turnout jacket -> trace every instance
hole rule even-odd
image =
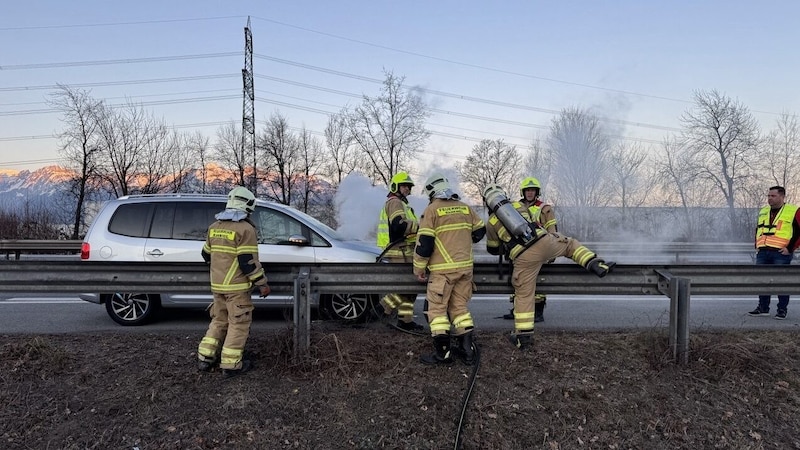
[[[248,291],[255,285],[260,286],[267,284],[267,279],[258,257],[258,250],[255,226],[247,219],[242,221],[218,220],[209,226],[207,238],[201,253],[205,261],[210,263],[211,291],[215,293],[226,293]]]
[[[537,222],[550,233],[557,232],[557,223],[553,207],[549,204],[537,199],[530,203],[526,202],[524,198],[519,201],[522,205],[526,206],[530,217],[530,221]]]
[[[472,244],[481,240],[485,233],[485,226],[483,221],[473,209],[466,204],[454,198],[446,199],[434,198],[426,208],[420,220],[415,250],[413,258],[413,271],[415,275],[421,275],[425,273],[426,268],[431,272],[453,272],[465,269],[472,269],[474,260]]]
[[[487,219],[486,234],[486,244],[487,252],[493,255],[499,255],[503,252],[512,261],[516,259],[519,255],[548,233],[537,221],[531,218],[531,209],[525,203],[517,202],[511,204],[530,225],[531,231],[532,239],[526,242],[522,242],[514,237],[503,224],[499,219],[495,213],[491,213]]]
[[[387,250],[385,254],[388,257],[411,257],[416,240],[416,234],[419,224],[413,210],[409,204],[407,198],[390,193],[381,211],[378,223],[377,238],[377,246],[384,250],[391,243],[405,239],[404,243],[394,245],[391,249]]]

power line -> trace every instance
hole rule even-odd
[[[270,19],[253,16],[253,18],[287,27],[346,41],[427,59],[473,68],[527,78],[557,83],[624,94],[675,102],[686,103],[692,103],[687,100],[641,93],[632,91],[622,90],[556,79],[496,68],[438,57],[368,42],[360,40],[345,37],[334,34],[311,29],[290,24]]]
[[[84,28],[120,26],[169,23],[174,23],[218,20],[237,19],[245,16],[219,16],[217,17],[196,18],[178,19],[171,19],[140,21],[118,22],[113,22],[89,24],[76,24],[54,25],[29,26],[11,27],[0,27],[0,31],[14,31],[55,29]]]
[[[137,106],[158,106],[191,103],[237,99],[240,97],[237,95],[229,95],[227,96],[198,97],[182,99],[160,100],[145,102],[139,102],[133,103]],[[50,114],[62,112],[60,109],[54,108],[48,109],[23,110],[0,112],[0,116],[28,115],[33,114]],[[124,103],[120,104],[109,104],[105,106],[113,109],[127,107],[129,103]]]
[[[214,79],[240,77],[240,74],[214,74],[212,75],[203,75],[179,77],[148,79],[116,81],[109,81],[89,83],[73,83],[65,84],[45,85],[6,87],[0,87],[0,92],[17,91],[46,90],[51,90],[58,89],[64,86],[75,88],[98,87],[158,83],[181,82]]]
[[[40,69],[45,69],[71,67],[79,67],[105,65],[147,63],[154,62],[175,61],[199,59],[224,58],[224,57],[241,56],[241,52],[224,52],[217,53],[186,55],[180,55],[156,57],[107,60],[80,61],[49,63],[41,63],[6,65],[0,66],[0,71]]]
[[[562,111],[500,101],[424,88],[413,88],[424,93],[467,101],[529,111],[558,115]],[[257,55],[259,58],[307,69],[377,84],[383,84],[384,80],[376,79],[311,65],[288,60],[261,55]],[[343,95],[361,97],[363,96],[333,89],[265,75],[257,75],[257,77],[291,85]],[[654,129],[665,131],[681,131],[678,128],[623,120],[604,117],[597,118],[605,122]]]

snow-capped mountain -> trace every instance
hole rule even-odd
[[[27,170],[17,171],[5,169],[0,170],[0,208],[4,211],[22,212],[26,210],[46,210],[52,212],[65,223],[70,223],[76,199],[70,193],[72,182],[76,175],[74,171],[58,166],[48,166],[32,171]],[[215,194],[225,194],[232,186],[236,185],[236,178],[227,170],[215,164],[208,164],[204,170],[191,170],[184,175],[181,192],[199,192]],[[311,200],[314,206],[330,204],[333,191],[329,183],[319,179],[314,179],[314,195]],[[93,198],[86,201],[101,201],[115,197],[97,188]],[[266,182],[259,189],[260,193],[271,192]],[[299,194],[293,197],[300,198]]]

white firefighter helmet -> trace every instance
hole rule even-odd
[[[246,188],[241,186],[237,186],[230,191],[228,195],[228,200],[226,206],[227,209],[234,209],[242,211],[248,214],[254,212],[256,199],[253,193]]]
[[[428,178],[422,192],[430,199],[436,197],[449,198],[453,193],[450,188],[450,184],[448,179],[443,174],[435,173]]]

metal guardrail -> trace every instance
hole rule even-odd
[[[5,253],[8,260],[13,253],[14,259],[19,260],[22,253],[80,253],[82,241],[78,240],[0,240],[0,254]]]
[[[617,265],[612,273],[600,280],[575,264],[551,264],[543,267],[537,281],[537,291],[553,294],[588,294],[601,296],[642,295],[663,295],[671,298],[669,337],[675,359],[682,363],[687,362],[689,302],[691,293],[724,295],[763,294],[800,294],[800,266],[712,265]],[[0,263],[0,292],[88,292],[99,293],[122,292],[208,292],[209,270],[204,263],[117,263],[66,261],[16,261]],[[264,264],[273,291],[292,294],[295,299],[295,352],[307,352],[309,339],[308,298],[313,293],[343,292],[377,294],[389,292],[410,293],[423,293],[426,287],[413,277],[410,264],[349,264],[308,265]],[[513,291],[508,281],[507,266],[479,263],[474,266],[474,279],[478,294],[503,294]]]
[[[758,266],[750,264],[712,265],[637,265],[619,264],[609,276],[599,279],[575,264],[550,264],[543,267],[537,282],[537,289],[551,294],[594,295],[670,295],[664,281],[669,277],[691,278],[692,293],[707,295],[755,295],[763,293],[800,294],[800,265],[776,266]],[[105,293],[125,291],[152,292],[208,292],[209,277],[208,266],[203,263],[116,263],[73,261],[0,261],[0,292],[88,292]],[[425,285],[416,281],[409,264],[380,264],[335,263],[311,265],[264,264],[274,292],[293,293],[295,280],[303,267],[308,271],[312,292],[354,292],[377,294],[388,292],[424,293]],[[478,263],[473,270],[478,294],[503,294],[512,292],[506,265],[501,278],[498,264]]]
[[[729,243],[683,242],[660,243],[648,241],[646,242],[584,242],[585,245],[607,259],[636,264],[647,263],[661,264],[674,263],[697,263],[738,262],[745,263],[754,261],[755,252],[752,243]],[[22,253],[80,253],[82,241],[76,240],[0,240],[0,254],[5,253],[8,260],[13,253],[17,261]],[[489,262],[493,257],[485,252],[483,242],[475,245],[477,259]]]

